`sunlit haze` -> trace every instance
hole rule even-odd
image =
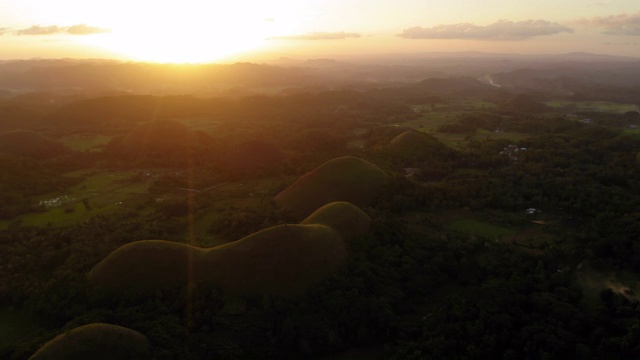
[[[68,57],[77,58],[105,57],[126,60],[164,62],[199,62],[264,59],[285,56],[301,58],[393,53],[476,51],[507,53],[563,53],[579,51],[606,54],[640,56],[639,26],[640,9],[634,0],[542,0],[534,2],[499,0],[441,0],[423,1],[411,0],[362,2],[353,0],[273,1],[254,1],[216,2],[193,0],[171,1],[150,1],[2,0],[0,4],[0,45],[3,59]]]

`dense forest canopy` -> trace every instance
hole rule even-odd
[[[344,64],[311,63],[293,69],[251,64],[189,68],[184,78],[155,66],[139,64],[40,62],[36,65],[1,63],[0,73],[12,71],[0,84],[7,89],[0,106],[0,358],[20,359],[99,354],[105,346],[134,359],[370,358],[375,359],[498,359],[635,358],[640,356],[640,119],[634,99],[636,82],[625,77],[636,65],[621,66],[615,75],[568,81],[603,64],[584,64],[568,70],[552,67],[500,72],[486,62],[503,86],[497,88],[481,76],[421,77],[430,67],[398,68],[374,65],[356,70]],[[200,83],[234,81],[266,85],[251,95],[175,91],[203,73],[209,74]],[[92,81],[92,91],[48,90],[49,96],[16,89],[27,77],[52,73],[65,80],[65,87]],[[126,94],[102,87],[107,81],[145,84],[162,76],[169,91]],[[344,82],[323,75],[327,71],[351,71]],[[357,80],[379,70],[381,79],[374,84]],[[266,87],[279,86],[283,92],[269,93]]]

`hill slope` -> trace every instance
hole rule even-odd
[[[231,243],[207,249],[164,240],[146,240],[133,242],[117,249],[96,265],[89,275],[89,281],[98,286],[113,290],[143,290],[183,286],[188,283],[216,285],[232,293],[248,293],[288,295],[301,293],[312,285],[340,269],[347,256],[346,241],[367,231],[371,219],[352,204],[342,203],[320,209],[301,224],[281,225],[268,228]],[[357,219],[357,226],[347,227],[344,221],[349,219]]]
[[[99,360],[109,360],[113,359],[128,360],[135,360],[150,359],[148,352],[149,343],[146,337],[138,332],[124,327],[101,323],[95,323],[78,327],[59,335],[46,343],[35,353],[28,360],[82,360],[86,359]]]
[[[59,156],[71,151],[62,144],[29,130],[17,130],[7,132],[0,134],[0,153],[4,153],[12,155],[32,158],[37,159],[44,159]]]
[[[345,156],[328,161],[302,176],[297,181],[275,196],[274,200],[281,207],[299,214],[306,214],[328,203],[336,201],[347,201],[359,206],[367,205],[389,180],[389,176],[377,166],[365,160],[351,156]]]
[[[406,131],[392,139],[386,147],[384,147],[384,151],[390,155],[410,161],[411,160],[418,160],[432,157],[449,156],[453,154],[453,150],[432,136],[414,131]]]

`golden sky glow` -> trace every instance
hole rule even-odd
[[[640,3],[634,0],[538,0],[534,2],[521,0],[329,0],[223,1],[183,0],[179,1],[117,0],[0,0],[0,58],[63,57],[111,57],[128,60],[167,62],[202,62],[239,60],[243,56],[262,54],[303,58],[312,57],[338,57],[342,55],[408,52],[470,51],[521,53],[562,53],[578,51],[640,56]]]

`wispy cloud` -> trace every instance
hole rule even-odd
[[[85,24],[77,24],[79,25],[74,25],[67,28],[66,27],[66,32],[73,35],[86,35],[102,33],[106,33],[110,31],[110,30],[102,28],[91,26],[89,26]]]
[[[450,24],[445,24],[427,28],[419,27],[414,27],[406,29],[397,36],[408,39],[476,39],[499,40],[521,40],[539,36],[553,35],[565,32],[572,33],[572,29],[559,23],[542,20],[529,20],[516,22],[507,20],[500,20],[492,24],[484,26],[480,26],[468,23]]]
[[[79,24],[66,27],[61,27],[56,25],[48,26],[43,26],[35,25],[28,28],[17,30],[15,33],[18,35],[47,35],[64,33],[72,35],[86,35],[109,32],[109,30],[97,27],[89,26],[85,24]]]
[[[635,36],[640,35],[640,12],[633,14],[628,14],[624,13],[622,14],[599,17],[595,17],[586,19],[582,19],[575,22],[578,26],[593,28],[599,28],[603,29],[605,34],[614,35],[630,35]]]
[[[18,30],[15,34],[22,35],[48,35],[63,32],[63,29],[57,26],[42,26],[36,25],[29,28]]]
[[[301,35],[281,36],[268,38],[271,40],[341,40],[351,38],[358,38],[362,36],[362,35],[358,33],[340,32],[314,32]]]

